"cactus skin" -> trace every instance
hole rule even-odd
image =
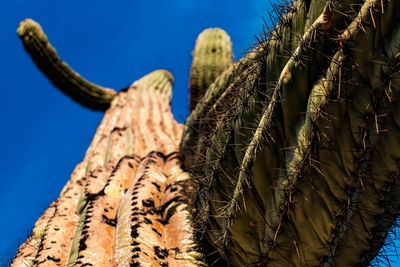
[[[23,42],[25,48],[39,68],[56,87],[83,106],[96,110],[105,111],[109,106],[116,94],[115,90],[102,87],[86,80],[73,70],[64,62],[59,57],[56,51],[49,42],[46,35],[38,23],[30,19],[26,19],[20,23],[17,33]]]
[[[196,189],[191,184],[189,174],[182,170],[179,156],[176,152],[181,138],[182,127],[173,118],[169,104],[171,96],[173,77],[168,71],[158,70],[147,75],[131,85],[127,91],[120,92],[114,99],[100,124],[83,161],[78,165],[58,198],[48,209],[34,227],[32,236],[20,247],[11,267],[23,267],[26,262],[33,266],[135,266],[139,260],[141,265],[154,266],[197,266],[202,264],[202,254],[198,252],[191,221],[192,201],[187,195]],[[155,205],[148,206],[152,198]]]
[[[244,58],[221,74],[210,87],[186,123],[181,148],[185,164],[196,177],[200,186],[197,202],[199,230],[230,264],[236,266],[259,265],[274,266],[366,266],[376,256],[387,232],[397,216],[400,206],[396,196],[399,153],[396,114],[396,97],[399,86],[399,1],[339,1],[329,1],[323,6],[320,1],[295,1],[268,39]],[[297,32],[300,37],[293,39]]]
[[[200,33],[196,41],[195,47],[192,53],[193,59],[190,71],[189,88],[190,86],[190,110],[194,110],[200,99],[204,96],[205,92],[210,85],[228,66],[232,64],[233,59],[232,50],[232,44],[230,38],[226,32],[219,28],[209,28]]]

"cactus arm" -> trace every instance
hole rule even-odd
[[[192,53],[193,59],[190,71],[190,79],[189,83],[190,91],[190,110],[194,109],[199,101],[203,96],[209,86],[222,71],[232,64],[233,55],[232,54],[232,44],[229,35],[224,30],[217,28],[209,28],[200,33],[197,38],[194,50]]]
[[[73,70],[63,61],[59,57],[56,51],[49,42],[46,35],[38,23],[30,19],[27,19],[21,22],[17,32],[22,41],[25,48],[39,68],[54,85],[67,95],[80,104],[91,109],[104,111],[109,107],[111,102],[117,93],[114,90],[102,87],[86,80]]]

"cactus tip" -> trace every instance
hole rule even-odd
[[[174,82],[174,78],[173,74],[169,71],[165,69],[161,69],[154,71],[157,72],[161,75],[164,76],[172,85]]]
[[[25,19],[19,23],[19,25],[17,29],[17,33],[20,37],[21,36],[25,35],[28,29],[29,28],[35,25],[35,23],[32,19],[28,18]]]
[[[41,27],[39,23],[38,23],[32,19],[28,18],[25,19],[19,23],[19,25],[17,29],[17,33],[20,38],[22,38],[32,32],[44,42],[48,42],[47,37]]]

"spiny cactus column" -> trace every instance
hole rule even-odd
[[[202,256],[197,250],[191,220],[193,187],[188,174],[181,169],[181,161],[177,151],[181,136],[182,128],[174,119],[170,109],[170,103],[173,79],[172,75],[164,70],[158,70],[147,75],[131,85],[128,89],[115,95],[101,123],[83,160],[75,169],[59,197],[45,212],[35,225],[31,237],[20,247],[12,265],[14,267],[41,266],[197,266],[201,264]],[[55,84],[72,90],[74,98],[91,96],[81,103],[93,107],[103,101],[105,95],[93,94],[94,88],[68,87],[76,83],[74,79],[82,79],[77,76],[65,77],[62,70],[63,62],[50,60],[51,65],[47,65],[45,73]],[[24,39],[24,43],[40,66],[42,61],[47,62],[48,58],[38,58],[39,55],[46,55],[53,50],[50,45],[37,47],[29,43],[36,42],[36,37],[32,39]],[[19,34],[23,30],[29,35],[32,24],[37,31],[40,26],[28,19],[20,25]],[[101,94],[110,92],[99,91]]]
[[[197,206],[200,211],[196,221],[211,242],[230,263],[236,266],[258,265],[271,266],[365,266],[376,256],[390,227],[399,213],[399,145],[398,102],[400,54],[400,1],[307,1],[297,0],[281,18],[281,22],[255,50],[221,74],[209,88],[186,123],[181,147],[185,163],[196,176],[200,187]]]
[[[189,83],[190,89],[190,110],[193,110],[204,95],[207,89],[210,85],[228,66],[232,64],[233,57],[232,52],[232,46],[230,38],[224,30],[217,28],[211,28],[203,31],[198,36],[194,50],[192,54],[193,60],[190,72],[190,79]]]

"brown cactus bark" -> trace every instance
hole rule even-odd
[[[170,109],[170,101],[173,78],[169,71],[159,70],[149,74],[131,85],[128,90],[119,93],[112,102],[102,121],[82,162],[78,165],[58,198],[45,212],[35,225],[32,235],[20,248],[11,266],[131,266],[188,266],[196,266],[202,263],[202,255],[197,252],[193,229],[189,219],[191,215],[191,201],[187,194],[193,191],[189,175],[181,169],[181,161],[177,152],[183,127],[175,121]]]

